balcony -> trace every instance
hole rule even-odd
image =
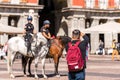
[[[1,0],[0,3],[3,4],[19,4],[32,5],[38,5],[38,0]]]
[[[120,0],[72,0],[72,3],[71,7],[77,7],[82,8],[95,9],[107,9],[105,10],[109,9],[113,10],[114,9],[120,9]],[[70,7],[70,6],[69,5],[69,7]]]

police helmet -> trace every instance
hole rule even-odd
[[[28,16],[27,18],[28,22],[30,19],[32,22],[32,16]]]
[[[46,20],[42,23],[45,25],[46,24],[50,24],[50,21],[48,20]]]

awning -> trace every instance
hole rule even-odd
[[[120,23],[114,22],[115,21],[112,21],[108,22],[104,24],[99,25],[92,27],[89,28],[85,30],[86,33],[95,32],[101,33],[105,33],[109,32],[110,33],[115,33],[113,32],[118,33],[120,33]]]

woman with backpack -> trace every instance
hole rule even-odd
[[[68,72],[69,70],[68,75],[69,80],[85,80],[85,75],[86,61],[86,48],[89,41],[88,37],[83,33],[78,30],[74,30],[72,33],[72,41],[68,43],[68,45],[66,47],[67,54],[66,58],[68,66]],[[84,40],[82,42],[80,39],[81,36]]]

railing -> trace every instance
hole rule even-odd
[[[77,6],[80,6],[84,8],[97,8],[97,9],[120,9],[120,0],[73,0],[73,7],[75,5],[76,6],[77,5]],[[75,3],[74,2],[78,2],[77,4]],[[78,4],[79,3],[79,4]]]
[[[22,3],[26,4],[30,3],[31,4],[38,4],[38,0],[1,0],[0,3],[4,3],[17,4],[24,4]]]

